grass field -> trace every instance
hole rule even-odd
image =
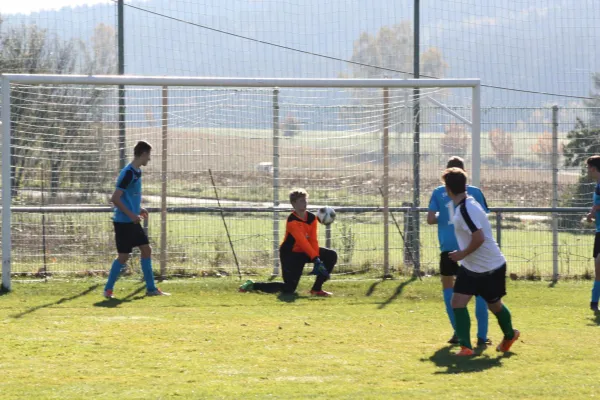
[[[513,315],[514,325],[522,331],[522,337],[505,356],[495,352],[494,348],[480,349],[473,359],[455,359],[445,342],[451,333],[444,311],[438,279],[345,281],[335,280],[325,285],[336,294],[328,299],[306,297],[312,277],[303,277],[297,297],[235,292],[238,282],[232,279],[211,279],[162,282],[161,288],[174,294],[169,298],[144,298],[141,284],[134,281],[119,281],[116,288],[118,299],[106,301],[101,298],[102,280],[78,280],[74,282],[15,284],[13,292],[1,296],[0,305],[2,370],[1,399],[79,399],[102,398],[142,399],[227,399],[249,398],[304,399],[366,399],[423,398],[510,399],[589,398],[597,396],[600,350],[597,341],[600,318],[587,309],[591,284],[577,281],[561,282],[552,287],[543,282],[509,281],[506,302]],[[489,335],[496,344],[502,336],[492,315]]]

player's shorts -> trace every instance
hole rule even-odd
[[[467,295],[480,296],[488,303],[494,303],[500,300],[506,293],[506,263],[499,268],[485,273],[479,273],[473,272],[463,267],[460,267],[457,276],[454,287],[454,292]]]
[[[593,252],[593,258],[595,259],[600,253],[600,232],[596,232],[595,235],[594,245]]]
[[[440,254],[440,274],[443,276],[456,276],[458,271],[459,267],[458,263],[454,261],[449,258],[449,251],[445,251]]]
[[[125,223],[113,222],[114,226],[116,247],[119,254],[130,254],[135,246],[136,247],[149,244],[149,240],[140,223]]]

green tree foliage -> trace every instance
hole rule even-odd
[[[564,147],[563,151],[565,159],[565,166],[570,167],[581,167],[581,174],[576,185],[570,190],[565,193],[563,204],[567,207],[586,207],[591,205],[591,198],[593,191],[594,183],[590,181],[587,175],[587,170],[585,162],[588,157],[595,154],[600,154],[600,128],[592,128],[581,119],[577,118],[574,129],[569,132],[567,136],[568,142]],[[582,216],[579,212],[561,216],[560,223],[562,228],[569,229],[575,232],[582,232]],[[594,119],[593,115],[590,120]]]

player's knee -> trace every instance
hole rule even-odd
[[[496,314],[500,312],[502,309],[503,304],[501,300],[500,300],[493,303],[488,303],[488,307],[492,313]]]
[[[449,276],[441,275],[441,282],[444,290],[445,289],[453,288],[454,284],[454,278],[453,276]]]
[[[125,265],[129,259],[131,255],[123,253],[119,253],[117,258],[119,263],[122,265]]]
[[[337,252],[334,250],[329,249],[325,248],[321,248],[320,251],[320,257],[323,262],[326,266],[327,267],[333,269],[333,266],[335,266],[337,262],[338,258]]]
[[[455,293],[454,293],[452,297],[451,304],[452,308],[462,308],[466,307],[470,298],[469,296],[460,295]]]
[[[144,245],[146,246],[141,246],[140,249],[141,257],[144,258],[150,258],[152,254],[152,249],[150,245]]]

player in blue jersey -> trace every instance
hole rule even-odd
[[[595,221],[596,230],[593,251],[593,256],[595,264],[595,279],[592,292],[590,308],[595,311],[599,311],[598,304],[600,297],[600,155],[595,155],[588,158],[586,161],[588,172],[588,176],[596,182],[593,197],[593,205],[587,216],[587,220],[590,222]]]
[[[134,148],[134,158],[132,162],[122,169],[118,177],[115,190],[110,200],[115,205],[113,220],[118,256],[113,262],[104,291],[104,298],[114,298],[113,289],[121,270],[127,262],[134,247],[139,247],[141,254],[141,267],[146,285],[146,296],[156,296],[169,295],[156,287],[154,279],[151,261],[151,249],[148,238],[141,225],[141,221],[148,217],[148,212],[141,205],[142,181],[142,172],[140,168],[147,165],[150,160],[152,146],[144,141],[139,141]]]
[[[440,259],[440,270],[444,301],[447,313],[454,332],[448,343],[455,344],[459,343],[456,331],[456,324],[451,302],[455,280],[459,267],[458,263],[450,259],[449,253],[459,249],[452,222],[455,207],[452,201],[448,196],[444,184],[433,190],[428,209],[427,224],[438,224],[438,238],[441,252]],[[478,295],[476,301],[475,311],[478,324],[477,341],[478,347],[492,343],[487,337],[488,327],[488,309],[486,301]],[[467,185],[467,194],[473,197],[482,207],[485,212],[490,213],[483,193],[479,188]],[[447,168],[461,168],[464,172],[464,162],[462,158],[454,156],[447,161]]]

